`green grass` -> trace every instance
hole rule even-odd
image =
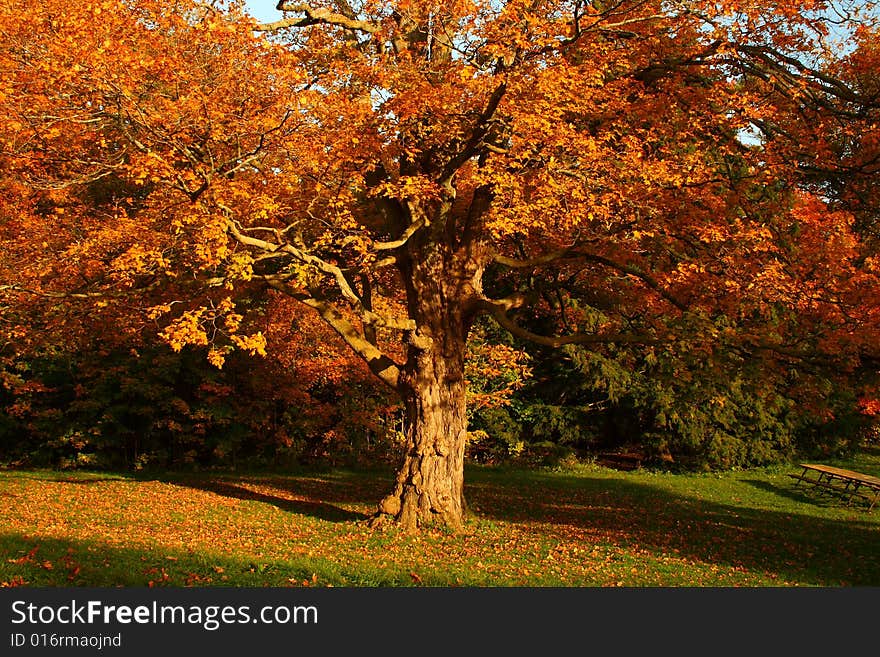
[[[565,471],[468,468],[465,490],[472,513],[461,535],[434,528],[410,536],[389,525],[371,529],[365,521],[393,479],[390,472],[323,471],[292,474],[165,474],[157,477],[85,472],[0,471],[0,584],[32,586],[692,586],[880,586],[880,506],[868,513],[862,504],[847,505],[797,487],[788,474],[800,470],[795,466],[712,474],[673,474],[644,471],[621,472],[585,464]],[[880,476],[880,449],[836,465]]]

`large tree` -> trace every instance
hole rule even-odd
[[[4,332],[21,345],[45,339],[49,327],[68,327],[73,306],[115,317],[122,327],[154,322],[174,349],[203,344],[218,367],[232,347],[264,354],[266,341],[255,320],[266,306],[252,301],[267,289],[296,300],[318,314],[404,403],[406,451],[395,485],[378,509],[410,529],[434,520],[460,528],[464,512],[463,471],[466,430],[466,341],[471,324],[483,313],[518,337],[553,347],[574,343],[631,345],[694,354],[723,343],[743,354],[793,363],[838,355],[859,359],[875,308],[873,272],[863,266],[849,213],[829,210],[826,195],[804,183],[797,159],[759,131],[792,123],[803,108],[821,106],[838,117],[858,120],[859,90],[836,79],[833,21],[850,30],[862,19],[853,9],[816,0],[712,2],[537,0],[436,0],[280,2],[285,19],[259,27],[237,7],[185,0],[108,0],[88,3],[48,0],[26,8],[0,0],[0,109],[4,165],[2,209]],[[555,333],[540,333],[532,319],[557,311]],[[41,333],[28,330],[35,312],[42,318]]]

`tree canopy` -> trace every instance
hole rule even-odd
[[[514,336],[548,347],[613,345],[640,349],[643,357],[725,363],[715,376],[757,359],[775,381],[815,370],[844,371],[876,367],[878,324],[876,240],[878,113],[876,29],[869,5],[816,0],[715,2],[499,0],[279,3],[285,19],[259,26],[235,3],[46,0],[33,8],[0,1],[0,114],[3,118],[0,240],[4,340],[23,347],[51,339],[70,340],[83,313],[109,318],[123,331],[153,325],[175,351],[196,344],[220,368],[233,348],[266,356],[266,322],[289,322],[289,313],[267,314],[267,299],[284,296],[315,312],[403,402],[407,418],[406,453],[394,488],[378,508],[410,528],[436,520],[459,528],[464,510],[463,459],[466,431],[466,341],[473,323],[483,314]]]

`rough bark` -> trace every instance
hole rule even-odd
[[[379,504],[379,513],[394,516],[402,529],[411,530],[430,524],[440,524],[455,530],[462,529],[464,505],[463,487],[465,442],[467,429],[466,386],[464,375],[468,319],[464,310],[467,300],[473,296],[474,267],[471,261],[437,247],[422,250],[405,265],[409,311],[418,328],[409,335],[407,358],[398,387],[404,402],[406,449],[394,488]]]
[[[428,524],[441,524],[455,530],[461,529],[464,509],[463,486],[463,473],[465,442],[467,424],[462,366],[463,360],[459,358],[450,359],[429,349],[419,359],[422,365],[408,382],[411,391],[405,396],[406,428],[406,453],[393,490],[380,504],[380,513],[393,515],[402,528],[410,531]]]

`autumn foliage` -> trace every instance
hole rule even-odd
[[[202,348],[211,364],[222,368],[234,350],[268,358],[309,341],[297,329],[320,319],[402,405],[404,458],[396,483],[378,509],[410,528],[432,521],[461,526],[469,379],[474,406],[515,393],[528,366],[520,348],[496,344],[474,352],[480,375],[466,365],[469,337],[484,317],[518,340],[646,367],[678,383],[694,376],[734,382],[700,398],[700,404],[741,404],[740,412],[713,424],[748,422],[747,401],[780,394],[821,418],[831,373],[858,387],[876,368],[878,325],[876,240],[877,58],[870,8],[802,0],[766,4],[754,2],[392,2],[279,4],[284,20],[258,27],[238,4],[46,1],[26,11],[3,1],[1,87],[3,337],[17,349],[75,340],[84,315],[99,315],[105,331],[133,336],[147,327],[175,349]],[[686,391],[673,385],[655,393],[658,431],[675,431]],[[869,412],[873,393],[867,388],[853,394]],[[273,349],[269,335],[287,330],[291,336]]]

